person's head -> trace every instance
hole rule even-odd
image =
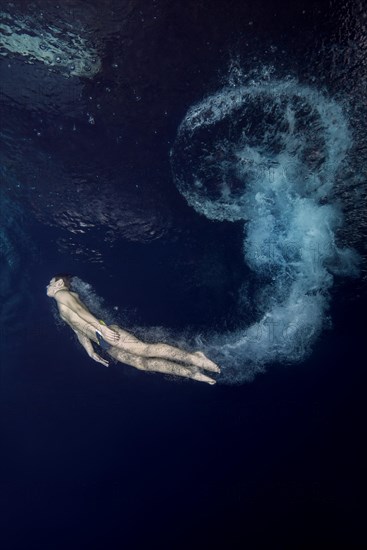
[[[57,291],[62,290],[70,290],[71,283],[72,277],[70,274],[56,274],[50,281],[46,289],[47,296],[54,297]]]

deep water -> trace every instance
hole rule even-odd
[[[53,5],[41,1],[5,3],[0,10],[0,321],[0,529],[1,549],[188,548],[209,547],[216,543],[227,548],[305,547],[336,543],[353,548],[364,543],[361,481],[365,375],[364,350],[366,199],[366,8],[359,2],[214,2],[80,2],[75,0]],[[59,271],[75,274],[74,288],[97,316],[121,325],[148,341],[163,340],[190,350],[200,348],[223,367],[215,386],[140,371],[115,362],[107,369],[89,359],[44,292],[51,277]]]

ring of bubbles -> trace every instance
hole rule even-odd
[[[171,164],[176,186],[191,207],[212,221],[244,221],[243,258],[259,281],[258,288],[252,299],[260,316],[256,321],[229,334],[215,334],[206,340],[205,351],[222,365],[221,380],[226,383],[237,383],[251,379],[268,364],[277,362],[292,363],[301,361],[310,353],[313,344],[328,320],[329,293],[335,274],[352,275],[356,269],[356,255],[351,249],[339,249],[335,241],[335,231],[342,223],[341,211],[331,200],[333,186],[352,142],[351,136],[342,106],[314,88],[300,84],[294,80],[269,80],[236,87],[228,86],[190,108],[179,127],[171,153]]]

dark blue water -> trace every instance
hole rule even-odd
[[[65,2],[51,7],[48,2],[8,3],[2,8],[0,63],[0,173],[1,421],[0,496],[2,548],[167,548],[208,547],[216,543],[232,548],[307,546],[333,542],[354,547],[362,544],[362,455],[365,372],[364,363],[365,259],[363,245],[366,236],[365,187],[366,150],[365,7],[357,2],[324,3],[240,2],[118,2],[102,3]],[[153,342],[158,338],[192,349],[199,346],[223,366],[216,386],[141,372],[121,363],[106,369],[90,360],[65,326],[60,324],[44,286],[60,270],[78,276],[90,307]]]

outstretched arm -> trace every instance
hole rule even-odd
[[[84,348],[92,359],[102,364],[107,367],[108,367],[109,363],[98,355],[94,350],[91,340],[85,335],[79,331],[75,331],[76,334],[79,341]]]

